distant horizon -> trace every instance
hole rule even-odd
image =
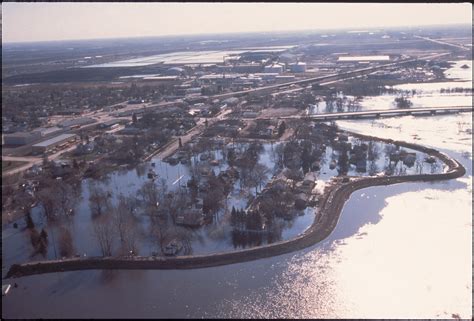
[[[301,32],[334,30],[442,26],[472,24],[472,5],[468,3],[302,3],[228,3],[216,2],[156,3],[140,2],[134,3],[120,2],[112,3],[90,2],[49,2],[37,3],[3,2],[2,7],[2,44],[20,43],[140,38],[227,34]]]
[[[464,23],[451,23],[447,24],[420,25],[398,26],[377,26],[362,28],[363,27],[329,28],[310,29],[292,30],[284,30],[270,31],[266,30],[258,31],[249,31],[241,32],[237,31],[218,33],[213,32],[207,33],[175,34],[148,36],[122,36],[102,38],[61,39],[55,40],[24,41],[14,41],[4,42],[2,36],[2,44],[6,45],[15,44],[53,43],[58,42],[77,42],[90,41],[113,40],[131,40],[161,38],[184,37],[222,36],[231,35],[248,35],[265,33],[272,34],[283,34],[288,33],[288,34],[300,32],[311,33],[317,34],[326,31],[341,31],[358,30],[363,31],[363,29],[370,31],[380,29],[385,30],[404,29],[450,27],[470,27],[472,24]]]

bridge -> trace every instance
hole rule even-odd
[[[446,106],[442,107],[434,107],[412,108],[402,109],[380,110],[363,111],[353,112],[346,112],[330,113],[307,115],[295,115],[278,117],[278,119],[306,119],[326,121],[348,119],[366,119],[386,117],[393,117],[410,115],[417,116],[427,116],[447,114],[463,112],[472,112],[472,106]]]

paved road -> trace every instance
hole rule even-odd
[[[429,38],[427,37],[418,36],[414,36],[414,37],[428,41],[429,41],[440,44],[445,45],[451,46],[457,48],[467,51],[468,51],[471,49],[462,45],[459,45],[443,41]]]
[[[154,155],[161,159],[164,159],[169,156],[173,154],[179,147],[179,139],[175,138],[169,143],[160,149],[159,148],[158,153],[149,155],[145,160],[150,160]],[[201,133],[205,128],[205,118],[201,118],[193,128],[188,131],[185,135],[181,136],[181,140],[183,145],[189,141],[195,136]],[[232,110],[227,108],[222,111],[212,118],[208,118],[208,127],[216,122],[224,119]]]

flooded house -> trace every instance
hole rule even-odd
[[[310,194],[313,189],[315,185],[315,184],[314,180],[306,179],[301,182],[299,182],[296,184],[296,188],[299,192]]]
[[[61,160],[54,160],[52,163],[52,173],[54,177],[61,177],[72,173],[73,169],[71,164],[69,161]]]
[[[178,254],[181,250],[183,247],[182,243],[178,240],[175,239],[171,241],[164,247],[163,252],[163,254],[167,256],[173,256]]]
[[[298,193],[295,198],[294,205],[295,209],[299,210],[303,210],[306,208],[309,198],[307,194],[305,193]]]
[[[203,225],[204,223],[204,216],[202,210],[202,206],[201,204],[201,209],[197,208],[196,209],[196,205],[186,210],[182,213],[177,216],[176,219],[176,224],[179,225],[189,227],[199,227]]]
[[[75,155],[82,155],[89,154],[93,152],[95,147],[95,143],[93,141],[88,143],[82,144],[78,144],[74,152]]]
[[[416,153],[412,152],[410,153],[405,153],[401,154],[401,159],[404,165],[409,166],[407,167],[411,167],[415,164],[416,158]]]

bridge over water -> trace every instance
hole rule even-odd
[[[295,115],[278,117],[278,119],[306,119],[326,121],[332,120],[353,119],[363,119],[387,117],[393,117],[410,115],[417,116],[426,116],[447,114],[463,112],[472,112],[472,106],[445,106],[443,107],[432,107],[412,108],[402,109],[380,110],[349,112],[330,113],[307,115]]]

